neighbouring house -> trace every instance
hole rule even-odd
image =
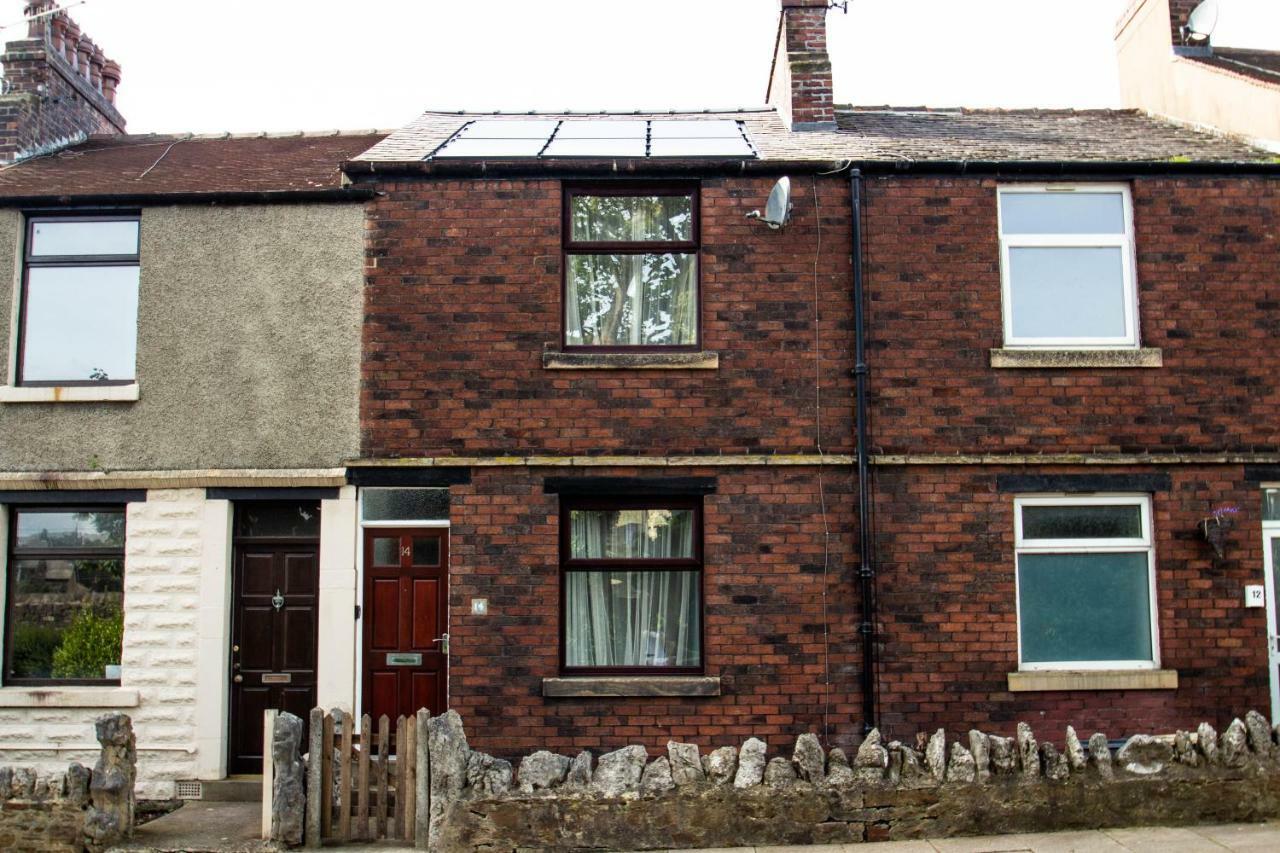
[[[606,114],[426,114],[344,166],[351,181],[378,191],[368,210],[360,479],[401,488],[448,488],[448,512],[421,516],[417,531],[371,524],[363,532],[363,708],[394,715],[425,702],[462,711],[474,745],[499,754],[693,738],[706,745],[812,730],[847,746],[873,721],[901,738],[923,729],[1011,728],[1016,719],[1122,734],[1190,726],[1268,704],[1268,611],[1247,608],[1246,593],[1269,575],[1280,478],[1275,382],[1265,347],[1277,313],[1277,166],[1263,149],[1136,111],[938,110],[833,107],[823,0],[784,0],[767,110]],[[785,176],[795,210],[778,231],[750,217]],[[855,374],[865,377],[866,478],[859,484]],[[865,372],[857,362],[856,308],[865,311]]]
[[[359,452],[358,398],[364,193],[344,189],[337,164],[378,141],[378,133],[240,136],[128,135],[110,100],[114,89],[90,42],[54,4],[33,3],[30,36],[6,46],[3,108],[15,110],[0,146],[10,160],[0,177],[0,337],[6,371],[0,392],[0,572],[5,598],[0,743],[4,764],[30,763],[48,771],[94,755],[92,720],[105,709],[123,709],[136,723],[143,796],[173,796],[175,781],[209,779],[260,768],[263,707],[300,711],[348,696],[341,662],[352,657],[354,590],[340,585],[354,558],[354,492],[345,485],[343,461]]]
[[[1212,37],[1217,15],[1215,4],[1189,0],[1134,0],[1117,24],[1115,36],[1119,63],[1122,102],[1128,106],[1249,138],[1274,152],[1280,152],[1280,51],[1224,47],[1213,44]],[[1193,23],[1191,13],[1202,8]],[[1192,23],[1206,31],[1196,31]]]

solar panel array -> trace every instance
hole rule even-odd
[[[604,158],[688,158],[692,157],[753,158],[757,156],[739,121],[710,119],[630,120],[584,119],[547,119],[477,120],[469,123],[432,153],[428,159]]]

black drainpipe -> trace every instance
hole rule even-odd
[[[864,735],[876,726],[875,629],[876,612],[875,593],[875,567],[870,509],[869,457],[867,415],[867,381],[868,371],[865,354],[862,226],[862,176],[860,170],[850,170],[852,229],[853,294],[855,318],[855,363],[854,374],[856,385],[856,456],[857,460],[860,567],[859,571],[862,617],[860,627],[863,655],[862,686]]]

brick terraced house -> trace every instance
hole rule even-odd
[[[376,713],[455,707],[470,721],[474,745],[500,754],[688,738],[714,746],[762,733],[781,741],[809,729],[847,747],[874,721],[900,738],[922,729],[1011,728],[1016,719],[1120,735],[1215,720],[1275,702],[1273,538],[1280,530],[1280,452],[1275,371],[1266,343],[1277,326],[1279,167],[1265,150],[1133,110],[1037,111],[833,107],[823,0],[784,0],[767,110],[667,113],[498,115],[430,112],[345,165],[350,180],[378,191],[368,207],[360,459],[352,477],[408,502],[416,489],[448,489],[447,511],[364,528],[361,703]],[[790,181],[791,221],[777,230],[752,217],[782,177]]]
[[[0,760],[54,767],[91,751],[88,722],[105,707],[129,708],[137,729],[145,796],[164,796],[259,767],[261,710],[319,705],[379,715],[457,708],[476,747],[500,755],[688,739],[713,747],[765,734],[776,746],[807,730],[848,748],[874,723],[901,739],[920,729],[1010,728],[1017,719],[1119,735],[1227,719],[1251,706],[1278,712],[1273,560],[1280,531],[1280,394],[1268,346],[1280,309],[1275,157],[1245,141],[1135,111],[931,110],[833,106],[825,0],[783,0],[766,108],[712,111],[501,115],[431,112],[395,133],[238,137],[130,136],[112,111],[105,61],[99,86],[64,12],[37,21],[5,59],[88,96],[51,99],[15,80],[0,104],[43,116],[48,137],[13,122],[0,181],[0,247],[9,269],[0,325],[8,373],[0,393],[0,557],[4,562]]]

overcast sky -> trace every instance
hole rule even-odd
[[[776,0],[206,0],[91,0],[70,13],[124,70],[119,103],[132,132],[389,128],[404,124],[426,108],[501,110],[687,108],[760,105],[764,96],[777,22]],[[1117,90],[1112,34],[1125,0],[850,0],[848,15],[833,10],[829,18],[837,102],[858,104],[1084,107],[1116,106]],[[1280,49],[1280,0],[1219,0],[1222,12],[1214,43]],[[23,0],[0,0],[8,24],[21,18]],[[0,33],[7,41],[22,31],[16,25]]]

